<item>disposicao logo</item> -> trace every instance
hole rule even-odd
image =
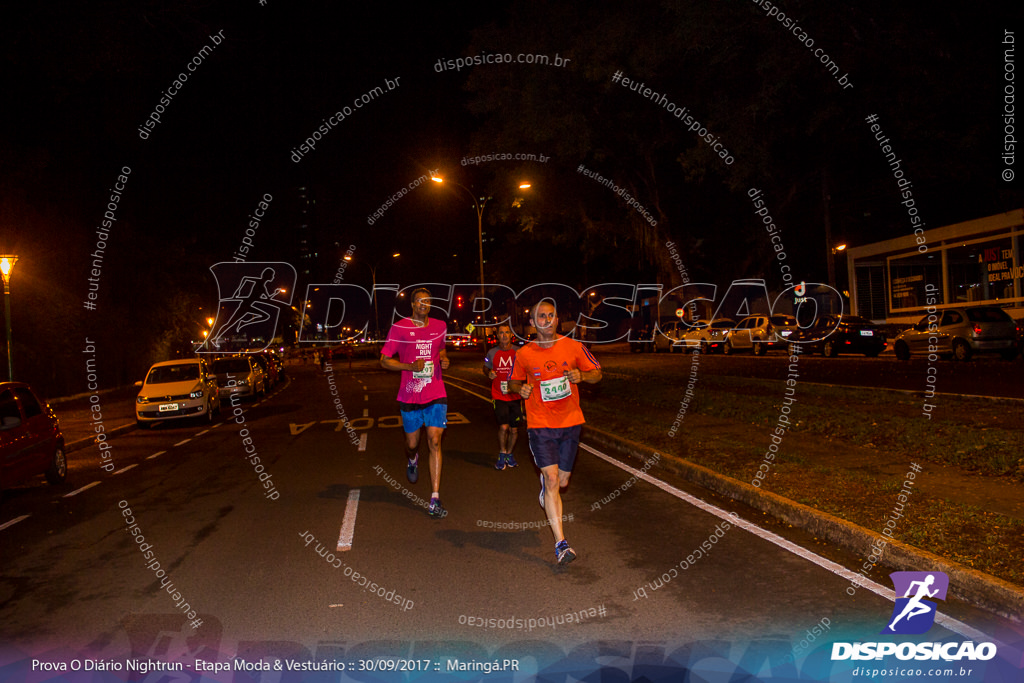
[[[887,635],[917,635],[926,633],[933,627],[938,605],[926,597],[945,601],[949,582],[948,576],[942,572],[895,572],[890,575],[897,596],[890,621],[880,634]],[[951,641],[947,642],[896,643],[890,642],[833,642],[831,660],[878,660],[894,654],[900,660],[938,661],[979,660],[986,661],[992,659],[997,653],[996,645],[990,642],[980,643]]]
[[[945,601],[948,588],[948,576],[941,572],[908,572],[890,573],[897,597],[891,620],[887,627],[880,632],[884,634],[924,634],[933,626],[938,604],[924,598],[934,598]]]

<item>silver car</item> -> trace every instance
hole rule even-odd
[[[1012,360],[1018,355],[1016,325],[1012,318],[1002,309],[994,306],[975,306],[970,307],[946,309],[936,314],[926,315],[913,327],[900,333],[894,340],[894,349],[896,357],[901,360],[908,360],[913,354],[926,355],[930,353],[953,356],[956,360],[967,361],[976,352],[997,352],[1006,360]]]
[[[784,348],[788,347],[787,338],[797,326],[796,318],[786,315],[753,315],[740,320],[728,335],[722,349],[724,354],[729,354],[742,350],[752,350],[755,355],[764,355],[769,348]]]
[[[255,398],[266,393],[266,379],[262,367],[248,354],[243,355],[216,359],[213,364],[213,371],[217,377],[220,388],[220,396],[222,400],[231,400],[234,396]]]

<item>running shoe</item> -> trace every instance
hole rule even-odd
[[[499,453],[499,455],[496,464],[494,465],[495,469],[500,471],[506,469],[506,458],[505,454]]]
[[[556,545],[556,559],[559,565],[565,565],[573,561],[577,556],[574,550],[569,545],[567,540],[564,539],[557,544]]]
[[[540,507],[545,508],[545,478],[543,472],[540,475],[540,480],[541,488],[539,496]]]
[[[514,468],[518,466],[518,464],[514,458],[513,454],[507,453],[505,460],[506,466],[509,468]]]
[[[418,452],[413,459],[408,461],[407,470],[407,478],[411,484],[415,484],[418,480]]]
[[[428,514],[432,517],[437,518],[442,518],[446,516],[447,512],[444,508],[439,498],[431,498],[428,510]]]

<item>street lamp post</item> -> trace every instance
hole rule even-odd
[[[478,219],[478,251],[479,267],[480,289],[480,297],[482,300],[485,296],[484,263],[482,245],[482,217],[487,203],[492,197],[484,197],[479,199],[470,189],[459,183],[454,181],[449,181],[453,184],[461,188],[471,197]],[[445,179],[439,176],[432,176],[431,180],[440,184],[446,182]],[[520,189],[528,189],[532,186],[527,182],[522,182],[518,185]]]
[[[374,319],[374,334],[376,339],[379,339],[380,335],[378,315],[378,297],[376,294],[376,271],[379,266],[385,259],[380,259],[373,265],[366,264],[371,271],[372,284],[372,288],[371,292],[373,297],[375,318]],[[350,255],[346,255],[344,261],[351,262],[355,259]],[[392,254],[390,258],[394,259],[400,257],[400,251]]]
[[[459,183],[454,181],[448,181],[464,190],[470,196],[477,214],[478,222],[478,250],[479,266],[480,288],[480,297],[483,298],[485,289],[482,242],[482,217],[486,204],[490,197],[484,197],[482,203],[470,189]],[[438,176],[432,176],[431,180],[438,183],[444,183],[446,180]]]
[[[4,290],[4,301],[5,323],[7,346],[8,372],[8,380],[13,382],[12,334],[10,312],[10,280],[13,269],[18,259],[17,255],[2,255],[0,258],[0,275],[2,275]]]

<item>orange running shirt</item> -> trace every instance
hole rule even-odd
[[[525,402],[528,428],[559,428],[575,426],[585,422],[579,403],[579,392],[577,386],[561,379],[565,371],[574,368],[589,372],[601,366],[583,344],[567,337],[558,337],[553,345],[545,350],[532,341],[517,351],[510,379],[530,383],[533,392]]]

